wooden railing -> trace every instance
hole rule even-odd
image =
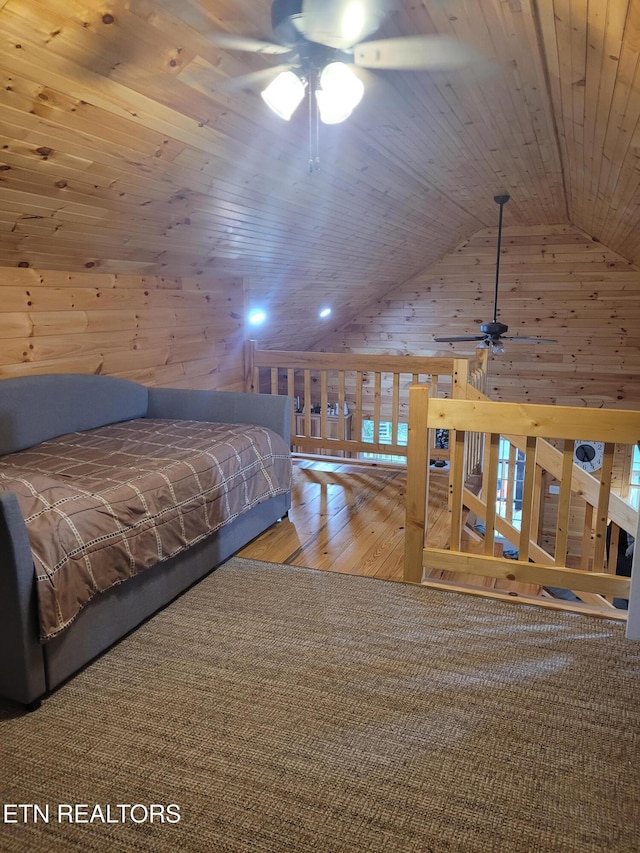
[[[407,448],[399,433],[408,421],[408,391],[412,384],[427,383],[432,396],[464,397],[471,378],[482,387],[486,373],[486,354],[473,359],[448,358],[259,350],[252,340],[247,345],[245,356],[245,385],[247,391],[287,395],[300,401],[300,411],[291,413],[292,444],[295,450],[307,455],[317,453],[346,456],[356,459],[362,453],[406,458]],[[437,447],[434,430],[429,433],[429,460],[448,460],[448,448]],[[372,441],[362,441],[363,421],[371,421]],[[381,423],[390,424],[388,441],[380,437]]]
[[[638,513],[610,490],[614,446],[636,443],[640,438],[640,412],[591,409],[585,425],[585,410],[569,407],[523,405],[488,401],[480,391],[466,390],[474,399],[438,399],[430,396],[428,387],[415,386],[410,389],[405,574],[405,580],[423,583],[425,570],[449,573],[455,578],[484,577],[531,585],[540,589],[551,587],[574,591],[581,601],[576,603],[562,602],[564,608],[625,619],[626,613],[611,606],[611,598],[629,598],[629,579],[615,575],[615,559],[607,564],[607,528],[610,521],[634,536],[638,527]],[[424,435],[436,427],[451,431],[451,503],[449,549],[426,548],[427,535],[429,470]],[[499,515],[497,511],[499,444],[501,435],[524,454],[520,527],[515,526],[513,517]],[[538,542],[541,499],[541,472],[548,471],[558,482],[558,507],[553,549],[549,551]],[[579,569],[567,566],[567,545],[571,494],[579,494],[587,505]],[[574,441],[584,438],[585,426],[591,440],[605,442],[604,460],[597,479],[573,463]],[[484,458],[481,495],[476,495],[467,487],[469,436],[480,435]],[[470,509],[485,526],[480,549],[466,549],[463,534],[465,514]],[[517,550],[516,560],[496,556],[496,537],[502,537]],[[517,596],[531,604],[529,595]]]

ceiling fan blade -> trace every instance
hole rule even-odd
[[[418,36],[398,37],[364,42],[354,46],[354,61],[356,65],[374,69],[422,70],[457,69],[481,60],[480,56],[470,47],[451,37],[440,35],[424,35]]]
[[[502,336],[501,339],[506,340],[517,342],[526,343],[558,343],[558,341],[554,339],[550,339],[533,337],[509,336]]]
[[[292,47],[246,37],[220,33],[216,33],[207,35],[208,40],[221,49],[251,52],[269,55],[278,55],[292,52]]]
[[[391,7],[391,0],[303,0],[300,27],[305,37],[309,40],[341,50],[348,50],[378,29]]]
[[[475,341],[481,341],[485,339],[485,335],[466,335],[462,336],[440,337],[435,337],[433,341],[440,342],[452,342]]]

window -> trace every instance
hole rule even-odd
[[[360,458],[370,460],[406,463],[406,457],[396,455],[364,452],[360,454]],[[392,422],[379,422],[378,443],[391,445],[393,442]],[[374,420],[363,420],[362,425],[362,442],[374,443]],[[398,423],[397,445],[406,446],[408,439],[408,423]]]
[[[629,501],[635,509],[640,509],[640,449],[637,445],[633,448],[630,480],[629,497]]]
[[[512,447],[509,441],[501,437],[499,446],[498,459],[498,477],[496,507],[497,514],[508,521],[516,528],[520,529],[522,517],[522,503],[524,479],[525,457],[523,452]]]

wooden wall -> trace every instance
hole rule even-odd
[[[507,353],[489,358],[489,396],[498,400],[636,409],[640,407],[640,274],[639,269],[571,225],[504,228],[500,278],[499,319],[509,325],[509,334],[558,338],[558,344],[507,344]],[[440,261],[370,306],[340,330],[324,339],[313,349],[336,351],[471,355],[475,344],[436,344],[433,336],[476,334],[480,323],[492,319],[495,276],[496,229],[486,229],[479,231]]]
[[[145,384],[200,389],[243,390],[243,281],[238,279],[218,280],[206,275],[172,278],[150,276],[53,271],[2,267],[0,271],[0,378],[47,372],[100,373],[128,378]]]

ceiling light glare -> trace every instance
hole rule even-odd
[[[293,71],[285,71],[278,74],[261,94],[264,101],[278,116],[286,120],[290,119],[293,113],[304,97],[305,87],[301,79]]]
[[[359,0],[354,0],[354,2],[349,3],[346,8],[342,17],[341,24],[341,34],[345,41],[351,45],[360,40],[365,30],[365,12],[364,3]]]
[[[254,309],[249,313],[248,318],[248,322],[252,325],[259,325],[263,323],[266,319],[266,313],[261,309]]]
[[[326,308],[322,309],[319,314],[320,318],[326,318],[330,316],[331,314],[331,308]]]
[[[326,124],[336,124],[345,120],[359,103],[364,93],[364,84],[350,69],[346,64],[339,62],[333,62],[324,67],[320,76],[320,88],[315,93],[322,122]]]
[[[484,340],[483,340],[478,343],[477,342],[476,348],[484,349],[488,349],[489,348],[489,344]]]
[[[492,352],[494,355],[501,354],[505,354],[506,350],[503,343],[501,341],[497,341],[492,344]]]

